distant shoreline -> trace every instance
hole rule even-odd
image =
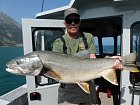
[[[15,45],[0,45],[0,47],[23,47],[23,44],[17,44]]]

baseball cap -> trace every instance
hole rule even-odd
[[[70,15],[73,14],[74,14],[80,17],[80,16],[77,9],[75,8],[70,8],[66,10],[65,10],[64,14],[64,18],[65,18]]]

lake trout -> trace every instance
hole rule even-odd
[[[37,76],[39,75],[49,77],[61,83],[69,84],[73,83],[77,83],[85,92],[90,93],[89,89],[89,85],[85,82],[87,81],[102,77],[111,83],[115,85],[117,85],[116,73],[114,69],[115,69],[115,65],[116,59],[110,58],[104,58],[90,59],[86,59],[74,56],[75,55],[67,55],[53,52],[47,51],[35,51],[31,53],[30,53],[12,60],[5,65],[7,66],[6,70],[11,73],[19,75]],[[135,65],[134,63],[136,58],[136,55],[133,53],[123,57],[122,63],[131,69],[131,70],[136,71],[138,70]]]

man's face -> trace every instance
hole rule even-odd
[[[67,29],[67,33],[68,32],[70,36],[74,36],[77,35],[78,31],[79,33],[80,19],[78,16],[74,15],[72,15],[68,16],[65,20],[65,25]]]

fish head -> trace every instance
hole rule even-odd
[[[10,61],[5,65],[7,66],[6,71],[7,71],[13,74],[22,75],[30,75],[35,76],[39,75],[43,67],[43,65],[39,57],[35,54],[29,54],[25,55],[21,57],[16,58]]]

